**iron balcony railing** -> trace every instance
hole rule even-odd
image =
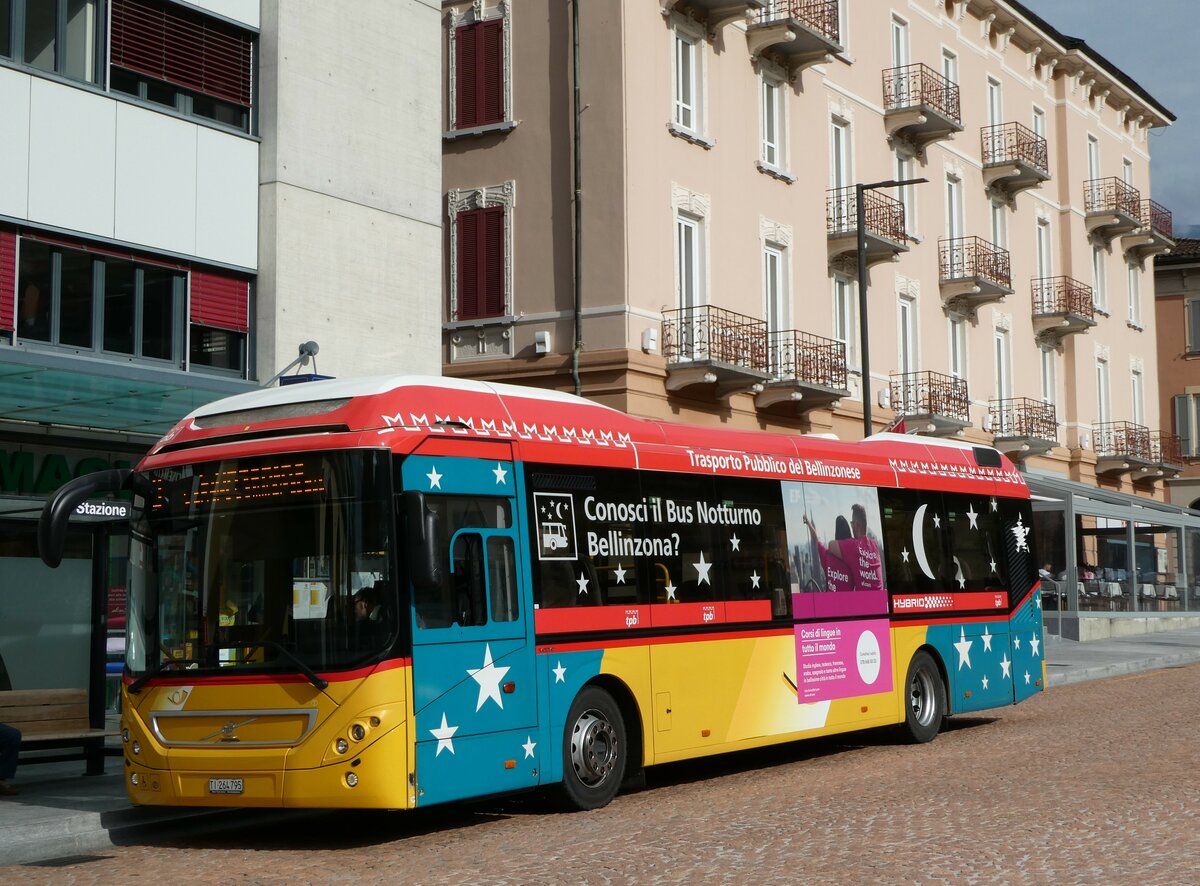
[[[1011,288],[1010,252],[978,237],[939,240],[940,279],[944,282],[975,278],[982,278],[1002,287]]]
[[[1002,163],[1022,162],[1049,175],[1047,140],[1016,121],[984,127],[981,131],[982,151],[982,161],[985,166]]]
[[[1057,441],[1056,411],[1054,405],[1030,398],[1010,398],[990,401],[989,410],[992,420],[992,432],[998,438],[1024,438]]]
[[[904,374],[892,374],[890,382],[891,405],[900,416],[939,416],[969,423],[969,400],[967,384],[965,379],[932,371],[924,371]]]
[[[1094,301],[1092,287],[1066,276],[1034,278],[1032,284],[1033,317],[1073,314],[1091,321],[1094,317]]]
[[[867,233],[902,244],[907,243],[906,223],[904,205],[898,200],[878,190],[864,190],[864,226]],[[827,190],[827,230],[832,236],[857,233],[856,186]]]
[[[1135,219],[1141,219],[1141,201],[1140,192],[1118,177],[1107,177],[1085,181],[1085,210],[1086,214],[1109,212],[1121,212]]]
[[[668,364],[714,362],[743,367],[764,373],[768,372],[768,346],[766,322],[722,308],[707,305],[664,311],[663,336],[663,352]]]
[[[958,85],[922,62],[884,70],[883,82],[885,113],[925,105],[961,126],[960,94]]]
[[[1161,235],[1168,239],[1173,239],[1173,216],[1170,210],[1150,199],[1145,199],[1141,202],[1139,216],[1143,227]]]
[[[1182,467],[1184,463],[1182,455],[1181,439],[1178,435],[1161,431],[1157,431],[1150,434],[1150,457],[1152,462],[1157,464]]]
[[[770,332],[770,370],[778,380],[794,381],[839,390],[846,390],[847,382],[846,348],[843,342],[796,330],[785,330]]]
[[[1095,452],[1100,457],[1123,458],[1133,458],[1151,461],[1150,431],[1147,427],[1130,422],[1119,421],[1098,423],[1093,426]]]
[[[792,20],[823,36],[833,43],[840,44],[838,0],[774,0],[763,9],[756,12],[753,20],[755,24],[770,24],[782,21]]]

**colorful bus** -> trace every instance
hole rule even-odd
[[[415,377],[311,383],[249,393],[201,407],[177,424],[132,471],[110,471],[74,480],[48,501],[39,531],[43,558],[53,566],[74,505],[103,491],[127,490],[133,500],[122,718],[125,777],[132,802],[149,805],[408,808],[553,785],[576,808],[598,808],[648,765],[891,724],[909,741],[930,741],[949,715],[1016,703],[1045,687],[1040,602],[1028,491],[1020,474],[996,449],[886,433],[861,441],[688,426],[636,418],[570,395],[491,383]]]

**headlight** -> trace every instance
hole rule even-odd
[[[348,772],[345,776],[345,781],[348,786],[352,788],[358,785],[359,780],[357,774],[353,772]]]
[[[140,752],[140,746],[139,742],[135,740],[132,744],[132,750],[133,754],[138,755]]]
[[[365,728],[359,723],[352,724],[350,731],[351,737],[356,741],[362,741],[365,736],[366,732]]]
[[[338,738],[335,744],[335,748],[338,754],[345,754],[348,750],[349,744],[345,738]]]

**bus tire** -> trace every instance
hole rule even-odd
[[[946,690],[939,671],[932,657],[922,649],[916,653],[910,663],[905,682],[905,721],[901,729],[902,738],[911,743],[924,743],[932,740],[940,730],[946,713]]]
[[[585,686],[576,697],[569,712],[564,729],[562,794],[567,806],[577,810],[590,810],[605,806],[615,797],[624,778],[627,758],[626,733],[619,707],[608,693],[596,686]]]

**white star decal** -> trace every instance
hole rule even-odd
[[[973,511],[973,506],[969,504],[966,514],[969,520],[969,528],[978,530],[977,521],[979,514]]]
[[[1002,659],[1001,664],[1003,674],[1003,677],[1008,678],[1010,677],[1010,669],[1011,663],[1005,654]]]
[[[1026,685],[1030,684],[1031,678],[1030,674],[1027,670],[1024,674],[1024,681]]]
[[[960,641],[953,643],[960,656],[959,667],[960,671],[964,664],[969,668],[971,668],[969,653],[974,640],[967,640],[965,637],[965,629],[960,628]]]
[[[989,683],[986,673],[982,679],[982,689],[987,690]]]
[[[955,581],[958,583],[959,589],[965,589],[965,578],[963,574],[960,561],[957,557],[953,557],[956,572]]]
[[[1040,593],[1034,595],[1034,600],[1035,604],[1040,611],[1042,608],[1042,602]]]
[[[1016,524],[1010,528],[1015,538],[1017,551],[1028,551],[1027,537],[1031,529],[1023,524],[1023,519],[1020,515]]]
[[[756,589],[760,588],[760,582],[762,577],[758,575],[756,570],[751,574],[752,588]]]
[[[438,743],[435,754],[435,759],[444,750],[449,750],[451,754],[455,753],[452,739],[459,727],[457,726],[449,726],[445,712],[444,711],[441,720],[441,727],[429,730],[438,741]]]
[[[692,564],[697,572],[697,584],[706,583],[711,585],[709,572],[713,564],[705,562],[704,555],[702,551],[699,558],[699,562]]]
[[[993,558],[989,563],[991,572],[993,574],[997,573],[997,564]]]
[[[935,528],[940,528],[940,516],[935,513],[933,517],[933,524]]]
[[[1038,657],[1040,654],[1040,641],[1036,635],[1031,635],[1030,645],[1033,657]]]
[[[485,648],[485,653],[483,665],[480,669],[467,669],[467,673],[479,684],[479,692],[476,710],[479,711],[486,700],[491,699],[503,710],[503,705],[500,689],[500,683],[511,667],[498,667],[494,665],[489,643]]]
[[[730,538],[731,548],[734,551],[740,551],[740,538],[736,533]]]
[[[614,575],[618,584],[624,584],[627,570],[626,571],[620,563],[614,571]]]
[[[909,560],[910,553],[906,547],[901,550],[902,562],[907,563]]]
[[[675,591],[677,590],[673,583],[668,582],[664,589],[666,592],[668,601],[675,600]]]
[[[1019,637],[1013,636],[1013,643],[1014,649],[1020,650],[1020,641]]]
[[[440,482],[443,476],[436,471],[436,466],[434,466],[429,473],[425,475],[428,479],[430,483],[430,489],[436,488],[441,489]]]
[[[496,483],[502,485],[506,485],[506,476],[507,472],[498,461],[496,468],[492,471],[496,478]]]
[[[998,505],[997,500],[993,497],[990,501],[990,506],[992,511],[998,511]]]
[[[531,736],[527,736],[527,741],[522,746],[525,752],[525,758],[534,758],[534,750],[537,743],[532,741]]]
[[[985,626],[985,631],[981,638],[983,645],[984,651],[992,651],[991,644],[993,637],[990,633],[989,629]]]
[[[580,576],[576,581],[578,588],[578,594],[589,594],[588,587],[590,581],[582,571]]]
[[[565,683],[565,674],[567,669],[561,664],[561,660],[559,660],[556,667],[551,670],[555,676],[555,683]]]

